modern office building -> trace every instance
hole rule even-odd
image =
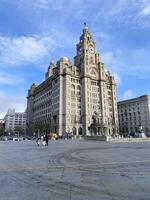
[[[143,128],[143,132],[148,136],[150,136],[150,96],[146,95],[123,101],[118,102],[118,110],[120,133],[121,134],[125,136],[129,135],[133,135],[133,136],[140,131],[139,128],[141,127]]]
[[[76,54],[74,58],[74,63],[73,65],[67,57],[63,57],[55,63],[51,62],[45,75],[45,81],[38,85],[32,84],[28,92],[27,101],[27,126],[28,132],[32,132],[39,130],[43,130],[47,132],[54,132],[60,135],[67,132],[76,135],[112,135],[114,136],[118,134],[118,118],[116,94],[116,84],[113,76],[105,69],[105,65],[101,62],[101,58],[96,49],[96,44],[86,24],[85,23],[79,42],[76,46]]]
[[[26,128],[26,112],[15,112],[15,109],[8,109],[8,111],[4,118],[5,124],[5,131],[8,132],[20,131],[25,132]]]

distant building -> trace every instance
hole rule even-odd
[[[139,132],[139,129],[142,125],[144,133],[148,136],[150,136],[150,96],[146,95],[123,101],[118,102],[118,112],[119,120],[120,134],[124,135],[125,136],[130,135],[134,135],[134,134]]]
[[[0,123],[4,123],[4,119],[0,119]]]
[[[5,131],[8,132],[21,131],[25,131],[26,129],[26,113],[24,112],[15,112],[15,109],[8,109],[8,111],[4,118],[5,124]]]
[[[60,135],[64,133],[71,133],[74,135],[118,135],[118,119],[116,93],[116,84],[113,76],[106,70],[104,65],[101,61],[100,55],[97,53],[96,44],[87,26],[85,25],[79,42],[76,46],[76,55],[74,58],[74,64],[72,64],[68,58],[62,57],[57,63],[51,62],[45,75],[45,81],[40,84],[41,85],[32,84],[28,92],[27,111],[27,125],[28,131],[33,133],[34,131],[43,130],[41,131],[56,133]]]

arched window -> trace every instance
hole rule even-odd
[[[75,90],[75,85],[72,84],[71,87],[72,90]]]
[[[81,88],[78,84],[77,86],[77,90],[80,90]]]
[[[81,88],[78,84],[77,86],[77,93],[75,94],[80,95],[81,94],[80,90]]]
[[[75,85],[73,83],[71,86],[71,95],[75,95]]]

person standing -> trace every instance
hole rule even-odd
[[[46,136],[44,134],[43,139],[43,145],[46,146]]]

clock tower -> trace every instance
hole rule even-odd
[[[76,56],[74,57],[74,61],[75,65],[79,67],[83,76],[85,76],[89,74],[92,67],[94,67],[98,68],[99,59],[99,55],[96,50],[96,44],[91,33],[90,33],[88,28],[86,24],[85,22],[82,35],[80,36],[80,40],[78,44],[76,46]]]
[[[99,66],[100,64],[99,55],[97,52],[96,48],[96,44],[91,33],[89,31],[88,27],[85,22],[82,35],[80,36],[80,40],[78,44],[76,46],[76,55],[74,58],[74,64],[80,69],[81,83],[82,83],[81,86],[82,103],[81,101],[82,107],[82,117],[83,134],[87,134],[88,135],[90,127],[89,123],[90,125],[92,118],[92,117],[94,110],[91,111],[91,105],[92,107],[90,100],[90,92],[91,84],[92,80],[97,81],[99,80],[100,73],[99,72]],[[98,109],[99,115],[101,115],[101,113]],[[96,90],[98,90],[98,87],[100,86],[97,86]],[[99,83],[97,82],[95,83],[99,85]]]

